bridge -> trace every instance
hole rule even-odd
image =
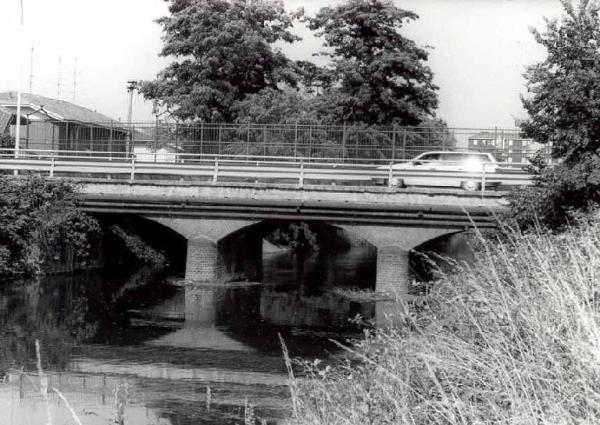
[[[84,211],[99,214],[127,214],[143,217],[173,230],[187,239],[186,280],[199,285],[243,279],[252,281],[261,279],[262,240],[266,223],[286,221],[322,222],[350,235],[367,241],[377,248],[376,290],[407,295],[409,277],[408,264],[410,250],[432,239],[474,228],[487,229],[496,227],[495,214],[507,209],[504,188],[531,183],[531,177],[507,168],[497,173],[473,172],[395,171],[390,162],[386,164],[336,162],[332,159],[265,157],[229,155],[178,154],[176,161],[140,161],[134,156],[123,158],[86,152],[44,151],[21,151],[16,158],[13,151],[0,154],[0,170],[41,174],[57,179],[69,179],[80,184],[80,204]],[[466,179],[479,181],[479,190],[470,192],[455,188],[429,187],[394,187],[389,184],[395,176],[405,177],[407,173],[452,186],[458,186]],[[376,185],[384,180],[387,185]]]

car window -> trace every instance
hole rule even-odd
[[[445,153],[441,155],[441,159],[444,161],[454,162],[458,163],[463,162],[469,158],[469,154],[459,153]]]
[[[424,154],[415,160],[415,164],[420,163],[432,161],[436,161],[440,159],[440,154],[438,153],[432,153],[428,154]]]

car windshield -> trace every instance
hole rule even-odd
[[[458,163],[469,162],[490,162],[490,158],[484,154],[460,153],[444,153],[440,155],[440,159],[444,161],[450,161]]]

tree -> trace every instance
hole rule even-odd
[[[292,123],[318,123],[318,118],[314,104],[314,99],[297,90],[286,88],[279,89],[267,88],[258,93],[247,95],[245,99],[238,102],[234,105],[236,117],[236,122],[242,123],[245,122],[261,124]]]
[[[415,42],[403,36],[400,31],[404,24],[418,18],[417,14],[396,7],[391,0],[349,0],[342,5],[322,8],[314,18],[309,19],[309,27],[324,38],[324,47],[329,49],[322,54],[332,58],[329,75],[335,78],[332,87],[326,91],[324,97],[324,111],[328,111],[332,122],[360,122],[370,124],[387,124],[416,125],[426,118],[432,116],[438,104],[432,70],[424,63],[428,57],[427,51],[417,46]]]
[[[581,0],[576,7],[569,1],[561,0],[565,13],[561,20],[546,20],[547,27],[545,33],[532,29],[536,41],[547,49],[547,59],[527,68],[526,75],[528,95],[522,97],[523,105],[531,117],[523,126],[523,133],[539,142],[552,145],[552,155],[561,162],[553,167],[539,167],[534,186],[516,191],[511,196],[512,215],[523,229],[539,224],[553,228],[558,228],[573,221],[581,213],[600,203],[600,31],[599,6],[590,0]]]
[[[299,15],[286,13],[281,1],[271,0],[170,0],[170,15],[156,20],[162,25],[164,46],[160,55],[177,59],[159,73],[156,80],[142,83],[141,91],[147,99],[153,99],[170,108],[175,115],[183,119],[200,119],[206,121],[231,121],[234,117],[232,105],[249,94],[257,93],[267,87],[276,88],[279,83],[296,84],[296,76],[287,57],[281,51],[273,49],[272,44],[279,41],[291,43],[300,39],[289,31],[293,22]]]
[[[531,29],[536,41],[547,49],[547,58],[543,61],[527,68],[526,74],[528,97],[522,97],[523,105],[531,117],[523,126],[524,133],[539,142],[552,144],[552,157],[561,158],[568,164],[579,162],[591,152],[596,152],[600,146],[600,35],[599,6],[590,0],[582,0],[576,8],[568,0],[560,0],[566,12],[561,21],[547,20],[547,29],[544,33]]]

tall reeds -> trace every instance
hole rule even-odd
[[[291,385],[295,407],[294,424],[452,424],[600,424],[600,226],[592,222],[562,234],[513,235],[498,241],[482,241],[478,262],[472,266],[456,265],[454,273],[441,276],[434,284],[425,302],[408,310],[398,309],[402,326],[373,332],[351,347],[345,347],[349,354],[346,362],[330,367],[317,362],[304,364],[309,377]]]

